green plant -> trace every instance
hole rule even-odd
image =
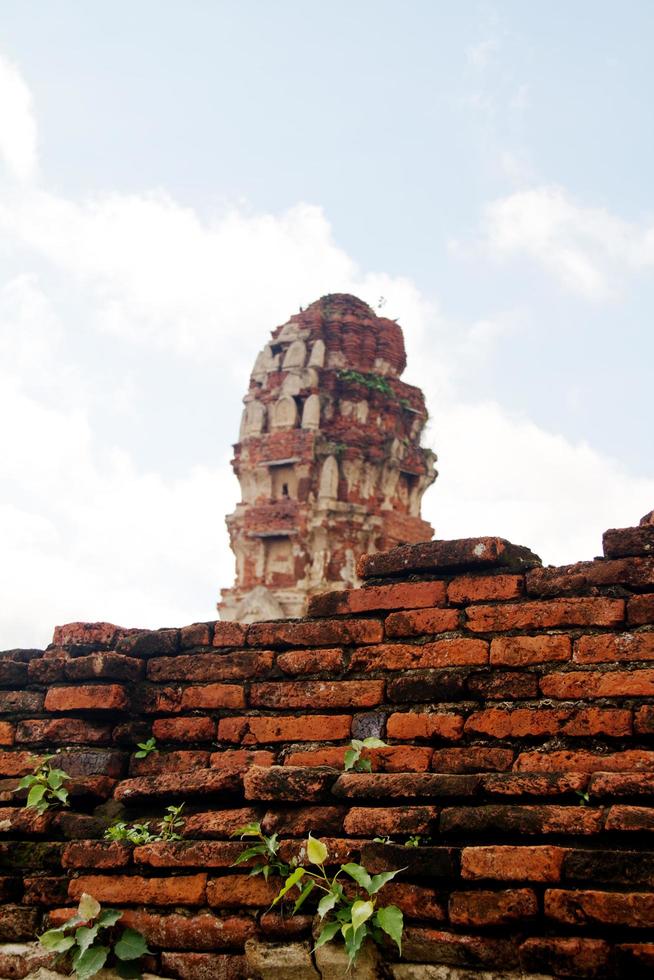
[[[110,909],[102,910],[100,905],[90,894],[84,893],[80,900],[77,913],[60,928],[50,929],[39,937],[40,943],[48,950],[61,954],[70,954],[73,973],[68,975],[84,980],[95,975],[109,962],[121,978],[141,978],[142,974],[137,961],[145,954],[149,952],[145,938],[136,929],[124,928],[118,937],[113,929],[122,916],[122,912]]]
[[[185,803],[178,806],[171,805],[166,808],[166,814],[159,823],[159,833],[151,833],[151,822],[135,823],[130,825],[123,821],[118,821],[105,830],[104,838],[112,841],[127,842],[137,845],[141,845],[163,841],[170,842],[183,840],[183,836],[180,832],[184,825],[184,820],[181,815]]]
[[[411,835],[407,840],[404,845],[405,847],[410,848],[415,848],[420,846],[422,839],[420,835]]]
[[[590,801],[590,796],[588,791],[575,790],[575,793],[578,797],[578,804],[581,806],[587,806]]]
[[[339,380],[356,383],[362,385],[372,391],[376,391],[392,398],[396,396],[388,380],[382,376],[374,374],[364,374],[356,370],[348,369],[339,371],[338,376]]]
[[[352,739],[350,743],[350,748],[346,750],[344,758],[344,770],[349,771],[372,772],[372,765],[370,759],[362,759],[361,755],[364,748],[379,748],[386,747],[386,743],[376,737],[369,737],[362,740],[356,739]]]
[[[134,757],[137,759],[147,758],[151,753],[160,751],[157,749],[156,738],[152,737],[143,743],[137,743],[139,751],[134,753]]]
[[[59,806],[69,806],[68,800],[69,792],[63,784],[71,778],[64,770],[54,768],[50,765],[50,761],[55,755],[46,755],[34,770],[32,774],[23,777],[16,788],[15,792],[27,789],[28,793],[26,803],[26,807],[36,810],[40,816],[50,809]]]
[[[379,836],[373,838],[373,842],[387,845],[395,843],[390,836]]]
[[[290,874],[294,865],[285,862],[280,859],[278,854],[280,846],[277,832],[269,836],[263,834],[259,821],[243,825],[232,832],[231,837],[238,837],[242,840],[248,837],[257,838],[257,843],[251,845],[242,852],[232,866],[238,865],[257,857],[261,859],[250,872],[250,876],[262,874],[267,882],[272,871],[285,878]]]

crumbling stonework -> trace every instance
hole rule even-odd
[[[219,608],[222,619],[249,622],[305,615],[308,597],[327,588],[344,589],[358,584],[355,563],[358,556],[430,539],[434,530],[420,516],[421,497],[435,478],[434,454],[419,445],[427,415],[422,391],[399,380],[407,362],[401,328],[394,321],[377,316],[368,305],[351,295],[335,294],[324,297],[274,331],[271,340],[257,357],[250,380],[233,466],[240,483],[243,498],[227,521],[236,563],[236,585],[223,591]]]

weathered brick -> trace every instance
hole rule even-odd
[[[574,661],[584,664],[605,662],[654,660],[654,632],[641,632],[635,633],[625,632],[617,634],[600,634],[580,637],[575,643]]]
[[[475,673],[468,678],[467,685],[468,691],[471,696],[494,700],[503,700],[524,699],[536,697],[538,693],[538,678],[535,674],[513,671],[503,671],[504,672],[481,673]]]
[[[580,850],[574,849],[566,852],[563,865],[563,880],[581,882],[589,885],[603,883],[621,886],[639,886],[649,888],[654,885],[654,852],[614,850]]]
[[[0,751],[0,776],[15,777],[20,777],[32,773],[35,768],[40,764],[43,758],[28,751],[17,751],[13,752],[5,751]]]
[[[634,749],[608,754],[600,754],[585,750],[566,750],[543,752],[537,751],[520,753],[513,768],[517,771],[535,772],[539,771],[562,772],[589,772],[606,771],[623,772],[633,770],[650,770],[654,762],[654,752]]]
[[[0,942],[7,943],[12,943],[24,940],[31,940],[35,938],[39,913],[36,909],[14,905],[4,905],[0,917]]]
[[[462,736],[465,719],[462,715],[451,712],[418,713],[414,712],[392,713],[387,722],[387,734],[389,738],[402,739],[431,738],[435,737],[451,741],[458,741]]]
[[[36,691],[26,691],[0,691],[0,714],[18,714],[32,712],[38,712],[42,710],[44,701],[44,694]]]
[[[520,958],[524,970],[541,972],[545,971],[558,977],[572,977],[605,978],[611,976],[611,946],[602,939],[569,937],[547,937],[531,937],[520,945]]]
[[[2,721],[0,724],[0,746],[10,746],[14,744],[15,738],[15,726],[11,723]]]
[[[16,741],[37,744],[43,744],[48,743],[57,745],[82,744],[102,744],[111,741],[112,726],[73,718],[57,718],[59,719],[29,720],[22,721],[18,724],[16,734]]]
[[[196,953],[164,952],[161,957],[163,971],[170,973],[181,980],[245,980],[247,973],[245,956],[211,953]]]
[[[177,751],[156,751],[141,759],[132,756],[130,760],[129,773],[132,777],[170,772],[178,772],[206,768],[210,765],[210,752],[198,750],[179,750]]]
[[[158,719],[153,722],[152,731],[155,738],[164,741],[176,741],[187,742],[210,741],[216,738],[216,724],[214,720],[208,717],[193,717],[170,718]]]
[[[121,631],[122,635],[116,644],[116,651],[131,656],[142,657],[163,656],[177,652],[179,642],[179,631],[175,629],[161,629],[159,630],[143,630]]]
[[[28,666],[28,681],[32,684],[41,684],[48,685],[65,680],[65,669],[66,659],[62,658],[56,659],[44,659],[32,660]]]
[[[109,647],[114,643],[119,631],[118,627],[108,623],[80,623],[67,624],[62,626],[55,627],[53,637],[53,644],[57,646],[74,646]]]
[[[72,879],[69,883],[69,897],[77,902],[85,891],[102,903],[162,905],[200,905],[204,903],[205,897],[207,875],[200,873],[195,875],[158,878],[147,878],[131,875],[85,875]]]
[[[213,629],[213,624],[205,623],[195,623],[179,629],[179,643],[180,649],[188,649],[198,647],[207,647],[211,645]]]
[[[272,682],[256,683],[251,685],[249,698],[251,706],[278,708],[310,708],[373,707],[382,702],[384,695],[384,680],[372,681],[338,681]]]
[[[514,757],[514,750],[507,748],[488,748],[481,746],[469,746],[471,747],[438,749],[433,752],[431,767],[435,772],[478,773],[488,771],[505,770],[510,768]]]
[[[527,888],[498,891],[452,892],[449,902],[449,918],[453,924],[461,926],[499,926],[517,922],[522,922],[535,918],[538,912],[538,905],[535,893]]]
[[[49,688],[45,698],[45,709],[52,712],[82,710],[107,711],[124,710],[128,707],[128,697],[124,687],[116,684],[86,685],[71,687]]]
[[[391,638],[400,637],[419,636],[425,634],[437,634],[455,630],[459,627],[460,611],[456,609],[430,608],[422,609],[409,609],[404,611],[391,613],[385,620],[385,627],[386,635]]]
[[[247,634],[247,626],[234,622],[215,622],[213,625],[213,633],[212,646],[221,648],[238,647],[244,646]]]
[[[379,643],[383,637],[383,627],[381,621],[370,619],[330,620],[326,619],[289,622],[281,621],[253,624],[248,627],[247,642],[249,646],[267,647],[306,646],[333,646],[363,643]]]
[[[547,917],[563,924],[577,926],[584,925],[599,925],[626,926],[632,928],[654,928],[654,894],[642,892],[621,893],[592,890],[587,891],[573,890],[550,889],[545,891],[544,910]]]
[[[490,708],[471,714],[466,721],[465,728],[466,733],[486,734],[496,738],[517,738],[550,735],[561,733],[580,736],[602,734],[616,737],[630,735],[632,731],[632,718],[630,710],[620,709],[601,709],[545,708],[534,706],[527,708],[506,709],[502,708]]]
[[[647,594],[649,595],[635,596],[629,599],[627,606],[627,621],[629,625],[637,625],[654,624],[654,594]]]
[[[455,577],[448,585],[447,590],[448,602],[455,604],[465,604],[477,602],[486,602],[515,599],[522,595],[524,586],[523,576],[499,574],[490,576],[476,576],[470,575]]]
[[[639,806],[615,805],[609,809],[606,820],[606,829],[618,831],[649,832],[654,832],[654,808]]]
[[[463,696],[465,689],[466,675],[457,671],[447,670],[416,671],[409,675],[389,679],[386,683],[388,701],[395,703],[412,703],[454,700]]]
[[[491,639],[490,652],[490,661],[492,665],[515,666],[525,666],[533,664],[570,660],[572,651],[571,641],[569,636],[562,634],[545,634],[538,636],[518,636],[498,637]]]
[[[64,661],[64,672],[67,679],[72,680],[88,680],[97,678],[134,681],[140,679],[144,673],[143,662],[137,659],[109,652],[104,652],[69,659]]]
[[[482,784],[484,792],[491,796],[520,796],[524,795],[539,796],[560,796],[565,793],[570,794],[585,790],[588,784],[588,775],[581,773],[559,773],[555,772],[537,773],[487,773],[482,776]]]
[[[547,882],[558,882],[561,877],[563,861],[566,854],[565,849],[549,845],[526,846],[494,845],[492,846],[464,847],[461,858],[461,876],[466,879],[481,879]]]
[[[193,794],[230,793],[238,791],[241,785],[241,775],[235,770],[208,770],[198,770],[176,773],[167,773],[124,780],[117,787],[114,795],[117,799],[126,800],[148,797],[164,797],[168,795]]]
[[[469,796],[475,793],[479,784],[478,776],[470,775],[431,773],[405,773],[391,774],[343,773],[337,780],[332,789],[333,795],[340,798],[380,799],[389,798],[442,798],[454,796]]]
[[[406,644],[386,644],[362,648],[353,652],[350,661],[350,669],[354,671],[363,670],[392,670],[445,667],[470,664],[479,665],[488,663],[488,644],[483,640],[455,637],[418,645]]]
[[[157,868],[230,868],[248,844],[232,841],[228,842],[208,840],[183,840],[176,842],[157,842],[136,847],[133,855],[134,863],[138,865],[146,865]],[[252,861],[247,866],[252,866]]]
[[[26,684],[28,673],[28,665],[27,663],[10,660],[0,660],[0,685],[5,686],[15,686]]]
[[[46,833],[52,821],[52,814],[48,813],[41,815],[35,810],[17,806],[15,807],[0,807],[0,830],[5,833],[24,834],[39,834]]]
[[[380,836],[396,834],[428,834],[438,814],[437,808],[429,806],[418,806],[414,807],[387,807],[383,808],[367,807],[354,807],[349,810],[344,822],[344,829],[347,834],[357,836]]]
[[[466,610],[467,627],[476,632],[489,632],[519,629],[539,629],[569,626],[613,626],[622,623],[624,616],[625,604],[623,599],[602,598],[573,598],[532,601],[514,604],[486,605],[469,606]]]
[[[104,776],[118,778],[123,774],[125,759],[125,754],[119,751],[103,749],[71,749],[58,752],[56,760],[57,766],[67,772],[73,777]]]
[[[645,943],[630,943],[618,944],[615,948],[617,967],[621,975],[629,977],[650,977],[654,971],[654,943]]]
[[[175,914],[159,915],[139,909],[128,909],[123,914],[121,924],[136,929],[144,935],[148,943],[166,949],[191,950],[195,951],[223,949],[243,949],[246,940],[256,932],[256,925],[253,919],[247,916],[219,917],[203,913],[195,915]]]
[[[654,734],[654,705],[646,705],[636,710],[634,717],[634,730],[639,734]]]
[[[185,689],[182,694],[181,705],[181,710],[225,708],[245,708],[245,693],[241,685],[208,684],[200,686],[192,686]]]
[[[594,672],[573,671],[566,673],[554,673],[543,677],[540,682],[541,691],[547,697],[569,699],[599,697],[644,697],[654,695],[654,669],[643,669],[631,671],[608,671],[604,673]]]
[[[210,766],[219,769],[232,769],[239,772],[245,772],[251,765],[264,766],[269,766],[275,763],[275,754],[267,750],[229,749],[211,753]]]
[[[452,879],[458,875],[458,852],[455,848],[439,846],[423,846],[407,848],[401,844],[392,843],[386,844],[370,842],[362,845],[361,852],[361,860],[370,873],[375,874],[389,870],[406,869],[406,875],[411,877],[428,878],[433,881],[440,879]]]
[[[624,797],[639,796],[648,796],[654,794],[654,773],[645,771],[630,773],[613,773],[599,772],[592,775],[590,780],[589,791],[596,796]]]
[[[221,908],[269,907],[276,897],[280,889],[279,879],[273,877],[269,881],[265,881],[262,876],[252,877],[245,874],[236,874],[223,877],[209,879],[207,886],[207,902],[209,906]],[[287,900],[295,901],[298,896],[299,892],[295,889]]]
[[[329,768],[298,768],[279,766],[264,768],[254,766],[243,777],[245,796],[246,800],[270,800],[303,802],[322,799],[329,791],[337,774]]]
[[[618,529],[609,529],[603,533],[603,545],[604,553],[607,558],[615,558],[625,556],[654,555],[654,525],[646,524],[641,526]]]
[[[124,843],[105,841],[76,841],[68,844],[63,849],[61,863],[64,868],[83,868],[102,869],[124,867],[131,863],[131,847]]]
[[[497,833],[497,829],[501,827],[503,833],[522,834],[561,833],[566,834],[591,834],[599,832],[602,827],[602,810],[585,807],[545,805],[537,806],[513,805],[486,805],[477,807],[453,807],[444,809],[441,814],[439,826],[441,833]]]
[[[272,666],[274,657],[273,651],[242,651],[228,654],[203,654],[183,655],[175,657],[159,657],[147,663],[147,679],[154,681],[215,681],[242,680],[266,674]]]
[[[311,933],[312,917],[300,913],[290,916],[272,911],[268,911],[259,916],[259,929],[261,934],[268,938],[287,942],[298,937],[305,938]]]
[[[190,839],[197,838],[216,838],[227,837],[238,828],[259,819],[259,813],[256,809],[249,807],[238,807],[240,808],[214,810],[192,814],[185,819],[184,832],[185,836]]]
[[[276,831],[285,837],[291,837],[306,836],[308,833],[338,835],[343,832],[343,821],[348,809],[344,806],[332,806],[280,807],[276,806],[265,814],[262,824],[264,831],[269,834]]]
[[[610,561],[600,559],[582,562],[558,568],[533,569],[525,576],[528,595],[543,597],[587,594],[596,595],[602,587],[618,585],[633,588],[645,588],[654,583],[654,562],[651,558],[628,557]]]
[[[47,871],[60,872],[62,844],[52,842],[11,840],[9,841],[0,841],[0,862],[4,870],[19,871],[23,874],[26,870],[43,872]]]
[[[426,963],[447,964],[453,966],[478,968],[488,967],[494,970],[511,970],[518,965],[518,950],[515,942],[511,939],[488,936],[475,936],[437,930],[432,928],[411,926],[405,929],[403,940],[403,956],[407,960],[421,964]]]
[[[428,771],[433,751],[425,747],[390,746],[385,748],[363,750],[362,757],[372,762],[372,770],[376,772],[411,772]],[[331,748],[292,752],[284,760],[284,765],[297,766],[307,766],[326,765],[343,770],[346,747]]]
[[[378,586],[368,586],[362,589],[329,592],[311,597],[309,601],[308,616],[328,616],[391,609],[408,609],[429,606],[444,605],[446,598],[446,587],[442,581],[428,581],[426,582],[410,582]]]
[[[341,648],[329,649],[316,648],[307,650],[295,650],[280,654],[276,661],[277,666],[285,673],[293,676],[307,674],[313,674],[325,672],[335,673],[342,672],[344,665],[343,652]]]
[[[357,564],[357,572],[361,579],[421,571],[444,571],[470,569],[502,568],[509,571],[516,571],[540,565],[540,559],[527,548],[514,545],[504,539],[496,537],[481,537],[477,538],[446,540],[436,540],[397,547],[385,552],[360,557]]]
[[[433,889],[403,882],[391,881],[384,886],[383,896],[384,902],[398,907],[406,918],[444,922],[447,918],[447,911],[444,899]]]
[[[349,737],[353,718],[348,715],[311,715],[295,717],[244,717],[222,718],[218,724],[218,741],[252,743],[269,743],[291,741],[339,741]]]

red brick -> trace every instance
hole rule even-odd
[[[539,771],[562,772],[623,772],[633,770],[649,770],[654,763],[654,752],[635,749],[601,755],[585,750],[565,750],[545,752],[536,751],[520,753],[513,768],[517,771],[535,772]]]
[[[654,832],[654,808],[638,806],[615,805],[610,808],[606,820],[606,829],[619,831]]]
[[[172,718],[158,719],[153,722],[152,731],[155,738],[164,741],[176,741],[187,742],[210,741],[216,738],[216,723],[209,717],[184,717],[182,718]]]
[[[179,634],[178,629],[160,629],[158,630],[141,630],[121,631],[121,636],[116,645],[116,652],[132,656],[144,657],[163,656],[176,653],[178,648]]]
[[[505,770],[510,768],[514,757],[513,749],[506,748],[488,748],[480,746],[472,746],[464,748],[449,748],[434,750],[431,769],[437,772],[472,773],[488,771]]]
[[[369,578],[428,570],[442,572],[456,570],[499,568],[509,571],[520,570],[540,564],[540,559],[527,548],[514,545],[504,539],[496,537],[481,537],[477,538],[446,540],[435,540],[397,547],[386,552],[361,556],[357,564],[357,574],[362,578]]]
[[[213,626],[213,638],[212,645],[215,647],[240,647],[244,645],[247,633],[247,626],[234,622],[215,622]]]
[[[591,890],[591,891],[550,889],[545,892],[544,909],[547,917],[564,924],[576,926],[585,925],[600,925],[623,926],[634,928],[654,928],[654,894],[639,892],[621,893]]]
[[[629,599],[627,606],[627,622],[631,625],[654,624],[654,594],[647,594],[649,595],[635,596]]]
[[[501,971],[509,971],[517,966],[518,954],[515,940],[490,936],[474,936],[422,927],[409,927],[405,929],[403,940],[403,955],[405,959],[417,963],[445,963],[452,966],[469,967],[476,969],[486,967]]]
[[[496,833],[499,826],[503,833],[526,834],[559,833],[564,834],[597,834],[602,828],[602,810],[574,805],[566,807],[551,805],[532,806],[518,805],[487,805],[476,807],[454,807],[444,809],[441,814],[439,828],[442,833]]]
[[[497,637],[492,639],[490,649],[490,662],[494,665],[520,666],[557,661],[565,661],[570,660],[572,650],[570,637],[563,634],[547,634],[538,636],[521,636]]]
[[[252,918],[244,916],[218,917],[203,913],[196,915],[177,914],[159,915],[138,909],[124,911],[121,924],[137,930],[144,935],[149,944],[164,948],[187,949],[196,951],[231,948],[242,949],[245,943],[256,931],[256,924]]]
[[[172,657],[158,657],[147,664],[147,679],[154,681],[173,681],[177,680],[201,682],[216,681],[237,681],[267,674],[273,663],[274,655],[272,651],[243,651],[229,654],[197,654]]]
[[[72,879],[69,883],[69,897],[77,902],[84,893],[92,894],[95,899],[102,903],[164,905],[200,905],[204,903],[205,897],[207,874],[196,874],[195,875],[160,878],[146,878],[138,876],[114,875],[104,875],[82,876]]]
[[[157,842],[136,847],[133,856],[135,864],[146,865],[157,868],[230,868],[248,844],[235,841],[230,842],[207,840],[183,840],[178,842]],[[246,866],[251,866],[252,862]]]
[[[52,820],[52,813],[46,813],[40,816],[36,810],[17,806],[15,807],[0,807],[0,825],[3,833],[11,832],[21,834],[41,834],[47,832]]]
[[[563,860],[566,853],[565,849],[549,845],[537,846],[484,846],[464,848],[461,858],[461,876],[466,879],[483,879],[546,882],[556,882],[560,881]]]
[[[464,694],[467,674],[462,671],[446,670],[413,670],[387,679],[387,700],[395,704],[424,702],[435,703],[461,698]]]
[[[53,637],[53,644],[57,646],[74,646],[78,645],[110,647],[116,638],[119,630],[114,624],[101,623],[72,623],[61,626],[55,627]]]
[[[161,957],[163,972],[171,974],[181,980],[246,980],[247,973],[245,956],[209,953],[194,953],[164,952]]]
[[[250,690],[250,702],[251,706],[278,708],[315,708],[372,707],[381,703],[384,696],[384,681],[313,681],[280,683],[272,682],[252,684]]]
[[[599,560],[580,562],[565,567],[534,569],[527,574],[526,583],[528,594],[543,597],[559,596],[569,594],[576,595],[585,594],[596,595],[601,587],[617,585],[633,588],[642,588],[654,583],[654,560],[646,558],[628,557],[613,561]]]
[[[91,749],[73,749],[61,751],[57,754],[57,765],[74,777],[82,777],[99,775],[117,778],[123,774],[125,756],[122,752],[111,750],[89,748]]]
[[[0,691],[0,714],[18,714],[32,712],[38,712],[43,709],[44,697],[43,693],[35,691]]]
[[[654,660],[654,632],[646,632],[632,633],[626,632],[617,634],[601,634],[580,637],[575,643],[574,661],[584,664],[592,663],[626,661],[628,662]]]
[[[43,756],[38,756],[28,751],[22,751],[10,752],[0,751],[0,776],[19,777],[30,774],[43,760]]]
[[[411,609],[390,614],[385,621],[385,627],[386,635],[391,638],[395,637],[418,636],[424,634],[437,634],[455,630],[459,627],[460,612],[456,609],[427,608],[415,610]]]
[[[618,529],[610,529],[604,532],[603,539],[604,554],[609,558],[626,556],[654,554],[654,526],[645,524],[640,526]]]
[[[636,796],[649,796],[654,794],[654,773],[649,772],[627,773],[611,773],[599,772],[592,776],[590,782],[590,793],[597,796],[627,797]]]
[[[278,877],[272,877],[268,882],[261,876],[254,877],[244,874],[235,874],[224,877],[209,879],[207,886],[207,902],[209,906],[221,908],[269,907],[272,903],[280,890],[282,883]],[[285,901],[295,901],[300,893],[295,888]]]
[[[473,674],[468,680],[468,690],[472,696],[500,700],[522,699],[536,697],[538,693],[538,679],[536,675],[524,672],[506,671],[507,672],[479,673]]]
[[[84,744],[102,744],[110,741],[112,731],[111,726],[73,718],[62,718],[45,720],[26,720],[18,724],[16,734],[16,741],[37,744],[49,743],[57,745]]]
[[[48,685],[65,680],[65,665],[67,661],[63,658],[49,659],[32,660],[28,666],[28,679],[30,683]]]
[[[343,653],[340,648],[330,649],[295,650],[278,655],[276,664],[284,673],[292,675],[313,674],[325,672],[336,673],[341,672],[344,666]]]
[[[609,671],[604,673],[575,671],[567,673],[553,673],[542,678],[540,682],[542,693],[547,697],[570,699],[597,697],[645,697],[654,695],[654,669],[642,669],[633,671]]]
[[[373,874],[381,873],[391,868],[404,870],[403,875],[412,878],[425,878],[434,883],[441,883],[445,880],[458,877],[458,849],[441,846],[430,846],[407,847],[403,844],[360,841],[361,863]]]
[[[647,705],[640,708],[635,712],[634,719],[634,729],[639,734],[654,734],[654,705]]]
[[[23,686],[27,683],[28,669],[28,664],[23,662],[19,662],[12,660],[4,660],[0,658],[0,685],[5,686]]]
[[[14,725],[9,722],[1,721],[0,724],[0,746],[10,746],[14,744],[15,736],[15,730]]]
[[[123,686],[115,684],[106,685],[90,685],[71,687],[50,688],[45,697],[45,709],[49,711],[98,710],[125,710],[128,705],[128,697]]]
[[[67,679],[72,680],[85,680],[98,678],[136,681],[144,675],[144,667],[142,661],[114,653],[96,653],[86,656],[72,658],[64,661],[64,672]]]
[[[601,598],[579,598],[557,599],[546,601],[532,601],[516,604],[470,606],[466,611],[468,628],[476,632],[488,632],[519,629],[537,629],[568,626],[611,626],[619,624],[623,621],[625,604],[622,599]]]
[[[33,941],[36,931],[39,913],[36,909],[22,907],[15,905],[5,905],[2,910],[2,915],[0,919],[0,943],[12,943],[24,940]]]
[[[328,864],[332,866],[350,861],[358,860],[360,853],[365,845],[365,841],[354,839],[349,839],[326,837],[321,837],[322,841],[328,849]],[[279,852],[281,859],[290,863],[296,861],[302,864],[306,859],[306,842],[298,840],[283,840]]]
[[[180,629],[179,636],[179,641],[180,649],[188,649],[198,647],[207,647],[211,645],[212,639],[212,626],[208,623],[197,623],[186,626]]]
[[[323,799],[334,782],[336,775],[334,771],[324,768],[300,768],[274,766],[269,768],[251,767],[243,779],[246,800],[270,800],[294,802],[303,802]]]
[[[631,734],[632,728],[631,710],[617,709],[600,709],[544,708],[535,707],[510,709],[498,708],[491,708],[471,714],[466,721],[465,728],[466,733],[486,734],[496,738],[517,738],[550,735],[561,733],[581,736],[601,734],[613,736],[627,736]]]
[[[524,584],[523,575],[506,575],[500,574],[492,576],[461,576],[453,579],[448,586],[447,593],[449,602],[455,604],[462,604],[508,600],[518,598],[523,594]]]
[[[287,941],[297,938],[305,938],[311,933],[312,919],[310,915],[295,914],[291,916],[273,911],[266,911],[259,918],[259,930],[265,937],[277,940]]]
[[[325,616],[381,610],[415,608],[426,606],[444,605],[446,597],[446,588],[444,583],[440,581],[402,583],[379,586],[371,586],[356,590],[324,593],[313,597],[309,600],[309,616]]]
[[[273,752],[265,750],[229,749],[211,753],[210,764],[213,768],[232,769],[239,772],[245,772],[251,765],[264,766],[274,765],[275,757]]]
[[[559,796],[564,793],[572,794],[578,791],[585,791],[588,784],[588,775],[581,773],[512,773],[491,773],[482,775],[482,784],[484,792],[492,796],[517,796],[528,795],[541,797],[548,796]]]
[[[240,717],[220,719],[218,726],[218,737],[220,741],[251,743],[269,743],[291,741],[339,741],[349,737],[351,728],[352,718],[348,715],[311,715],[295,717]]]
[[[345,832],[349,835],[358,836],[383,836],[397,834],[429,834],[432,826],[438,814],[438,809],[430,806],[418,806],[414,807],[386,807],[382,808],[368,807],[354,807],[349,810],[345,818],[344,825]]]
[[[27,905],[36,905],[51,906],[66,901],[68,880],[64,877],[40,876],[33,877],[26,876],[23,880],[24,888],[22,902]]]
[[[182,693],[181,710],[225,708],[240,708],[245,707],[245,694],[243,688],[239,685],[209,684],[208,685],[187,687]]]
[[[169,751],[171,752],[159,751],[154,752],[141,760],[131,756],[129,772],[132,777],[170,772],[180,772],[209,767],[210,761],[210,751],[190,750]]]
[[[403,746],[363,750],[362,757],[371,761],[373,772],[409,772],[428,771],[432,755],[432,750],[425,747],[408,747]],[[343,770],[346,747],[294,752],[290,753],[284,760],[285,765],[296,766],[316,766],[325,765]]]
[[[254,624],[248,627],[247,642],[249,646],[279,647],[290,646],[333,646],[363,643],[379,643],[383,637],[383,626],[379,620],[367,619],[332,620],[310,620],[291,622],[284,621]]]
[[[387,734],[388,738],[403,739],[428,738],[436,737],[452,741],[458,741],[462,736],[465,718],[461,715],[452,712],[430,713],[403,712],[391,714],[387,721]]]
[[[61,863],[64,868],[83,868],[102,869],[122,867],[127,866],[131,861],[131,847],[124,843],[105,841],[76,841],[66,845],[62,853]]]
[[[185,838],[219,838],[228,836],[239,827],[259,819],[259,814],[256,809],[249,807],[242,807],[238,808],[215,810],[193,814],[186,818],[184,828]]]
[[[447,917],[446,907],[443,898],[433,889],[403,882],[391,881],[386,884],[382,893],[384,904],[391,904],[400,908],[406,918],[444,922]]]
[[[319,806],[281,807],[276,806],[267,812],[262,821],[262,827],[267,834],[277,831],[285,837],[303,837],[310,833],[322,835],[341,835],[343,830],[343,820],[348,808],[344,806]]]
[[[391,774],[343,773],[336,781],[332,789],[333,795],[340,798],[368,799],[413,798],[435,798],[457,796],[472,796],[476,791],[479,784],[478,776],[444,773],[403,773]]]
[[[551,973],[558,977],[574,977],[605,978],[611,976],[611,946],[603,940],[572,937],[568,938],[551,937],[530,937],[520,947],[520,957],[524,970]]]
[[[528,920],[535,917],[538,912],[538,905],[535,893],[527,888],[496,891],[453,892],[449,901],[449,918],[453,924],[461,926],[498,926]]]
[[[225,770],[201,769],[192,771],[175,773],[167,773],[124,780],[117,787],[114,794],[117,799],[132,800],[130,799],[153,797],[158,798],[170,795],[188,794],[233,793],[240,789],[242,779],[237,770],[223,769]]]

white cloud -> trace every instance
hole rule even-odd
[[[481,239],[490,254],[501,259],[524,254],[538,263],[568,289],[594,301],[610,300],[619,291],[626,275],[654,265],[654,227],[642,227],[615,216],[605,209],[585,206],[575,201],[563,188],[555,186],[540,186],[509,195],[493,202],[486,208]]]
[[[37,129],[33,111],[31,92],[17,68],[4,58],[0,57],[0,154],[11,175],[21,181],[29,181],[35,177],[37,168]]]

